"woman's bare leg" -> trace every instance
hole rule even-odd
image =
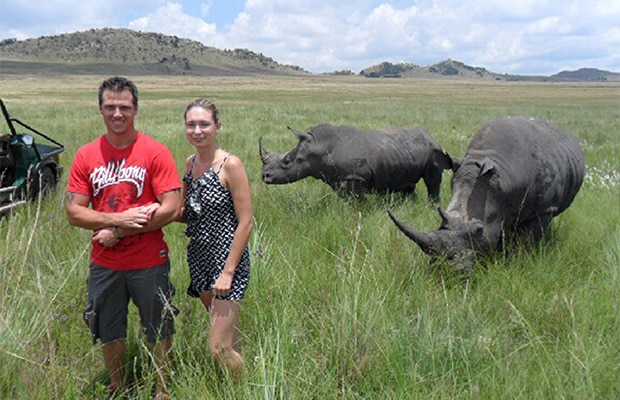
[[[213,299],[212,292],[210,291],[204,291],[200,293],[200,298],[204,306],[209,313],[211,313],[211,308]]]
[[[226,367],[233,378],[238,380],[243,375],[244,367],[244,361],[238,351],[238,335],[237,324],[240,307],[240,303],[236,301],[213,299],[211,311],[211,322],[210,349],[215,359],[222,363]]]

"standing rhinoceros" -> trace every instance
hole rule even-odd
[[[403,224],[389,211],[390,216],[401,231],[418,244],[425,253],[434,256],[440,256],[466,267],[472,265],[476,255],[482,255],[498,248],[503,238],[523,238],[535,242],[539,240],[553,217],[562,212],[570,205],[580,188],[584,177],[584,158],[580,145],[573,137],[541,120],[522,117],[510,117],[490,121],[475,134],[462,161],[455,160],[451,199],[445,211],[439,209],[442,221],[438,230],[427,233],[417,231]]]
[[[265,149],[260,140],[260,153],[263,166],[262,172],[263,180],[266,184],[284,184],[293,182],[309,176],[322,180],[335,190],[348,194],[360,196],[368,192],[413,192],[418,181],[422,178],[426,184],[429,200],[438,201],[443,170],[451,167],[450,157],[426,130],[420,127],[389,127],[382,130],[363,130],[353,126],[337,126],[324,123],[312,127],[303,132],[289,128],[299,139],[298,145],[287,153],[272,154]]]

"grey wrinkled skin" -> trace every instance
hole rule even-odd
[[[519,239],[532,243],[539,241],[553,218],[569,207],[581,187],[585,172],[585,163],[581,147],[573,137],[540,119],[521,117],[508,117],[490,121],[475,134],[462,160],[454,160],[451,199],[445,211],[439,210],[442,220],[438,230],[427,232],[416,231],[402,222],[392,213],[388,211],[392,220],[402,232],[419,245],[424,252],[434,257],[441,257],[465,266],[471,266],[477,257],[496,250],[503,240]]]
[[[324,123],[312,127],[304,131],[290,129],[299,139],[298,145],[287,153],[273,153],[264,148],[261,139],[259,145],[260,154],[263,165],[262,172],[263,181],[267,184],[288,184],[310,176],[321,180],[338,192],[359,197],[370,192],[399,192],[410,193],[414,191],[418,180],[423,179],[426,185],[429,200],[438,202],[443,170],[451,167],[451,158],[425,129],[418,127],[389,127],[382,130],[363,130],[353,126],[337,126]]]

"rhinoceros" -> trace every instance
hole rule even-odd
[[[419,127],[388,127],[382,130],[365,130],[349,125],[337,126],[323,122],[304,131],[289,128],[299,139],[298,145],[287,153],[271,153],[263,147],[262,137],[259,141],[260,154],[263,165],[262,172],[263,181],[267,184],[282,184],[291,183],[310,176],[321,180],[338,192],[359,197],[370,192],[413,192],[419,179],[424,179],[429,199],[438,203],[443,170],[451,167],[451,157],[444,151],[426,129]]]
[[[438,209],[442,219],[439,229],[431,232],[420,232],[406,225],[388,211],[392,220],[404,234],[418,244],[424,252],[434,257],[441,257],[468,269],[478,257],[488,254],[498,249],[505,239],[515,242],[524,239],[532,244],[540,241],[552,219],[569,207],[579,190],[583,181],[585,169],[583,153],[579,143],[570,135],[542,120],[517,116],[492,120],[483,126],[474,136],[462,160],[453,158],[452,196],[446,210]]]

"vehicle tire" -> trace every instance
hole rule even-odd
[[[51,168],[47,167],[43,167],[39,173],[33,170],[33,176],[30,177],[30,182],[28,194],[29,199],[35,201],[38,197],[40,191],[43,196],[53,189],[56,184],[56,178]]]

